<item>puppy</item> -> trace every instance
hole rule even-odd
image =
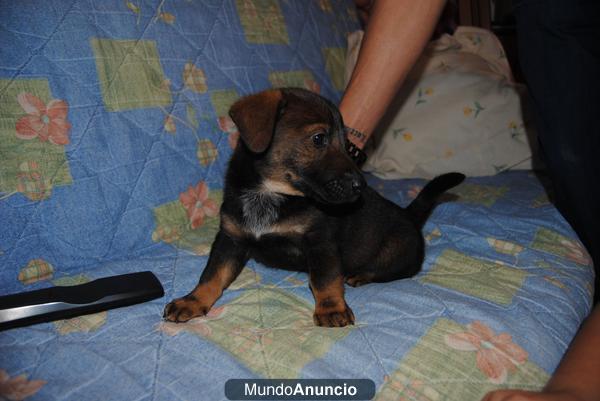
[[[341,327],[354,323],[354,315],[344,298],[344,282],[354,287],[373,282],[384,282],[413,276],[419,271],[424,258],[424,242],[421,229],[438,196],[463,181],[464,175],[456,173],[442,175],[429,182],[406,210],[382,197],[367,185],[360,171],[345,151],[344,127],[340,113],[332,103],[310,91],[289,88],[269,90],[242,98],[231,107],[230,116],[238,127],[241,139],[231,157],[225,181],[223,202],[220,211],[220,228],[212,246],[208,262],[196,287],[188,295],[170,302],[165,308],[164,319],[179,323],[206,314],[251,258],[267,266],[308,273],[311,290],[315,299],[314,323],[320,326]]]

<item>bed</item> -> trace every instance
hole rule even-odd
[[[200,224],[191,222],[181,197],[184,193],[221,202],[224,169],[239,134],[226,112],[237,97],[271,87],[302,86],[338,102],[343,91],[347,35],[360,25],[350,0],[293,1],[289,0],[119,1],[71,0],[2,3],[0,17],[0,296],[57,285],[75,285],[102,277],[140,271],[153,271],[165,289],[165,297],[131,307],[0,332],[0,399],[63,400],[223,400],[225,381],[235,378],[369,378],[376,384],[376,400],[479,400],[488,390],[510,387],[537,389],[545,384],[591,306],[593,275],[592,262],[571,228],[551,203],[533,170],[507,170],[495,175],[468,177],[449,200],[439,205],[423,229],[427,246],[423,271],[412,279],[348,289],[345,297],[357,316],[356,325],[339,329],[316,328],[312,321],[313,302],[305,274],[270,269],[251,261],[207,317],[180,324],[162,322],[162,309],[169,300],[186,294],[197,281],[218,226],[218,218],[206,217]],[[406,206],[426,181],[417,178],[385,180],[368,173],[369,185],[396,203]],[[206,198],[197,188],[208,186]]]

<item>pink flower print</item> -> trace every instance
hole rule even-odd
[[[467,325],[467,331],[444,336],[445,344],[456,350],[476,352],[476,362],[478,369],[488,377],[489,381],[495,384],[501,384],[505,382],[508,374],[516,369],[516,366],[520,365],[526,362],[528,358],[528,353],[523,349],[512,341],[512,337],[507,333],[501,333],[497,335],[486,325],[479,321],[475,321]]]
[[[24,374],[11,378],[4,369],[0,369],[0,399],[15,400],[22,400],[38,392],[42,386],[46,384],[46,381],[40,380],[28,380]]]
[[[228,142],[232,150],[236,148],[239,139],[240,134],[237,127],[233,121],[229,116],[223,116],[218,118],[218,124],[220,129],[224,132],[228,134]]]
[[[195,187],[190,186],[187,191],[180,194],[179,198],[185,209],[190,220],[192,229],[195,229],[201,226],[204,222],[205,216],[212,217],[216,216],[220,210],[214,201],[208,198],[209,189],[205,182],[203,181],[198,183]]]
[[[560,240],[561,244],[566,246],[568,250],[566,256],[569,259],[579,264],[588,266],[592,264],[592,261],[590,256],[584,247],[577,241],[565,240]]]
[[[67,120],[67,115],[69,107],[66,101],[56,99],[52,100],[46,105],[37,97],[29,93],[23,92],[17,96],[17,101],[28,114],[17,121],[16,126],[16,136],[21,139],[30,140],[37,137],[42,141],[49,141],[56,145],[65,145],[69,143],[69,132],[71,125]]]

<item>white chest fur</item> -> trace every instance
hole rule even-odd
[[[263,235],[273,232],[274,225],[279,217],[279,208],[285,197],[274,192],[261,190],[248,190],[241,196],[243,212],[243,218],[244,230],[250,232],[257,238]]]

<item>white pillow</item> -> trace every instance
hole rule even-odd
[[[374,147],[368,150],[369,157],[363,169],[388,179],[421,177],[428,178],[450,171],[457,171],[473,176],[492,175],[504,170],[516,168],[531,169],[533,133],[524,120],[521,98],[525,88],[514,81],[500,41],[489,31],[473,27],[459,27],[453,35],[445,35],[429,45],[407,78],[402,88],[374,134]],[[347,80],[355,64],[363,32],[350,34],[349,40],[346,76]]]

